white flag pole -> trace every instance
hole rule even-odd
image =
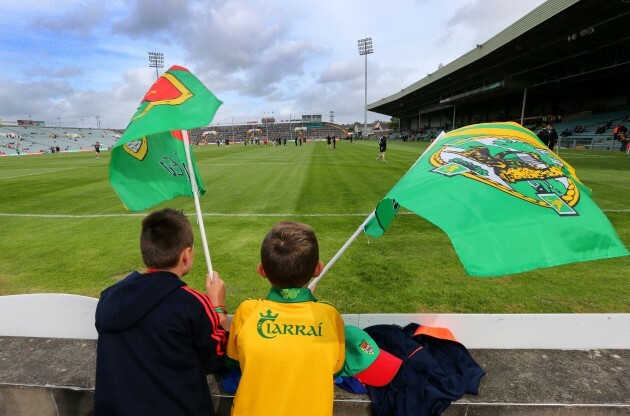
[[[196,211],[197,220],[200,230],[201,238],[209,274],[212,282],[213,276],[213,271],[210,254],[207,242],[205,230],[203,221],[199,199],[199,193],[190,151],[189,139],[187,130],[182,130],[182,134],[187,162],[188,167],[189,177],[191,184]]]
[[[312,291],[313,291],[318,282],[346,250],[350,245],[360,234],[364,229],[367,224],[375,215],[375,211],[373,211],[359,227],[349,239],[333,257],[324,267],[320,274],[316,278],[312,280],[308,287]],[[445,136],[445,132],[443,130],[425,150],[414,164],[409,170],[411,170],[424,154],[426,154],[441,138]]]
[[[375,211],[373,211],[349,239],[333,257],[324,267],[320,274],[309,284],[308,288],[313,291],[316,285],[319,281],[332,266],[346,250],[350,245],[360,234],[364,230],[365,226],[375,215]]]

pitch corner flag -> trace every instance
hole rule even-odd
[[[382,235],[401,206],[425,218],[445,231],[450,238],[467,273],[474,276],[494,276],[518,273],[541,268],[583,261],[626,256],[630,254],[605,215],[591,199],[589,190],[578,180],[572,167],[542,144],[532,132],[515,123],[487,123],[464,127],[450,132],[435,142],[377,205],[374,216],[364,226],[366,234],[376,237]]]
[[[181,131],[197,128],[210,124],[217,110],[222,103],[193,75],[185,67],[173,66],[160,77],[149,89],[122,136],[114,146],[109,167],[110,175],[110,183],[128,210],[134,211],[143,210],[177,196],[193,196],[194,191],[187,162],[185,145]],[[193,157],[192,162],[196,186],[202,195],[205,191]]]

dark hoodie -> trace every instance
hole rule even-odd
[[[96,383],[94,402],[94,412],[95,416],[137,415],[215,415],[205,374],[222,369],[227,335],[219,324],[219,319],[209,299],[205,294],[192,290],[175,274],[168,272],[156,272],[145,274],[134,272],[126,278],[103,291],[96,310],[96,328],[98,332]]]

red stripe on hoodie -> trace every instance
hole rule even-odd
[[[213,333],[210,334],[211,338],[217,341],[217,353],[220,357],[225,354],[225,350],[227,339],[227,333],[221,326],[219,322],[219,318],[210,300],[206,294],[200,292],[190,288],[187,286],[181,286],[181,288],[194,296],[201,303],[205,310],[207,315],[213,326]]]

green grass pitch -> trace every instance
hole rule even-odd
[[[309,142],[303,146],[257,147],[239,145],[195,147],[194,153],[208,193],[200,198],[213,266],[227,283],[229,306],[232,311],[244,299],[266,296],[269,284],[255,273],[262,239],[273,224],[284,219],[311,223],[319,238],[321,260],[326,263],[354,232],[381,199],[422,153],[427,143],[388,143],[387,164],[375,162],[379,147],[375,141],[339,142],[336,150],[329,150],[324,142]],[[474,278],[466,275],[445,233],[419,216],[400,213],[382,238],[372,240],[362,234],[319,283],[315,295],[336,305],[342,313],[597,313],[630,312],[630,257],[578,263],[496,278]],[[92,153],[82,153],[0,158],[0,295],[27,293],[70,293],[97,297],[102,290],[135,269],[144,269],[139,250],[140,223],[145,213],[127,213],[108,182],[109,152],[103,152],[97,161]],[[626,245],[630,245],[630,159],[620,152],[572,150],[561,150],[560,155],[574,167],[580,180],[592,189],[592,197],[602,208]],[[198,227],[194,226],[196,237],[196,259],[194,269],[183,279],[192,287],[203,290],[206,268]],[[155,207],[174,207],[194,215],[193,199],[178,198]]]

